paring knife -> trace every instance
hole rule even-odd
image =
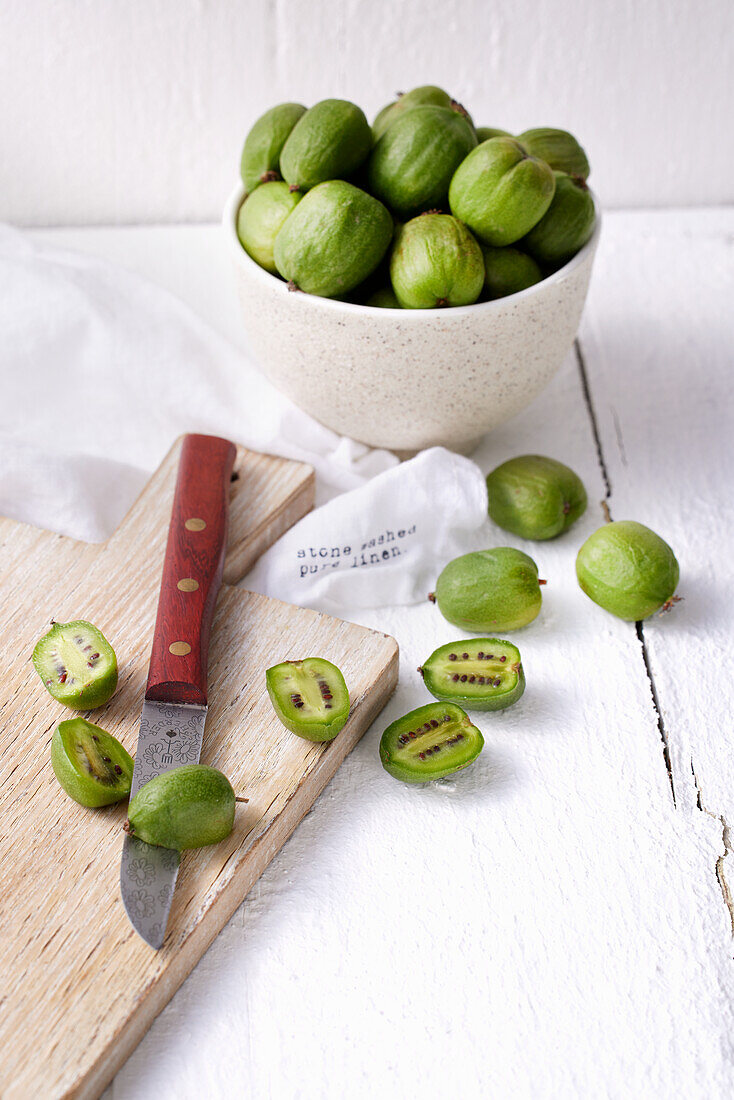
[[[227,539],[230,482],[237,448],[231,442],[217,437],[193,434],[185,436],[182,447],[165,558],[146,690],[137,745],[130,798],[150,779],[178,766],[199,762],[207,712],[207,671],[209,636],[223,570]],[[120,879],[123,903],[133,927],[150,946],[158,950],[163,942],[180,860],[179,852],[150,845],[126,835],[122,855]]]

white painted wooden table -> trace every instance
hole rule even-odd
[[[113,1100],[201,1100],[345,1097],[719,1098],[734,1094],[734,910],[727,821],[734,821],[734,752],[732,748],[732,399],[734,210],[608,214],[577,349],[547,391],[526,412],[487,439],[476,457],[485,470],[513,454],[534,451],[559,457],[582,474],[592,504],[572,532],[552,543],[527,545],[548,581],[540,619],[518,635],[529,686],[517,708],[480,719],[487,745],[477,764],[450,784],[418,789],[403,787],[381,771],[376,750],[383,726],[426,698],[414,669],[424,656],[455,633],[430,604],[353,616],[396,635],[402,650],[401,684],[393,700],[146,1037],[108,1091]],[[602,519],[603,497],[614,516],[648,523],[672,544],[680,560],[682,604],[639,630],[609,616],[587,600],[575,584],[574,551]],[[118,260],[176,291],[236,343],[242,341],[225,250],[216,227],[42,231],[36,235]],[[496,543],[524,544],[497,531]]]

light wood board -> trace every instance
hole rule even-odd
[[[61,790],[50,767],[49,746],[55,724],[72,715],[47,695],[29,659],[35,642],[55,620],[87,619],[99,626],[116,650],[120,667],[119,688],[110,703],[90,716],[134,753],[180,446],[178,442],[114,536],[105,544],[88,545],[7,520],[0,520],[0,666],[4,672],[0,689],[0,1040],[3,1096],[18,1098],[97,1097],[213,939],[389,697],[397,679],[397,644],[385,635],[225,585],[219,597],[210,650],[210,705],[201,760],[222,769],[249,803],[238,808],[233,834],[218,846],[184,854],[164,947],[156,954],[133,931],[123,909],[117,884],[126,804],[95,811],[76,806]],[[225,581],[241,579],[263,550],[313,505],[313,471],[300,464],[239,449],[235,467]],[[347,725],[330,745],[315,745],[289,734],[276,719],[264,687],[264,668],[277,661],[309,655],[328,657],[343,669],[354,705]]]

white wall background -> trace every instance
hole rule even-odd
[[[247,128],[264,109],[285,98],[310,103],[330,95],[359,101],[370,118],[397,91],[428,82],[441,84],[470,109],[477,123],[518,131],[533,125],[559,125],[575,131],[591,156],[594,186],[606,206],[710,204],[734,201],[734,150],[732,144],[732,72],[734,68],[734,4],[727,0],[411,0],[0,0],[0,219],[30,225],[215,220],[237,174],[240,147]]]

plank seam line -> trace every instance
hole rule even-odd
[[[718,857],[715,864],[715,872],[724,902],[728,910],[731,928],[732,938],[734,938],[734,898],[726,878],[724,864],[732,850],[730,833],[728,823],[722,814],[718,814],[708,809],[703,802],[702,794],[692,757],[691,760],[691,769],[697,796],[697,808],[719,822],[722,827],[722,840],[725,850]]]
[[[611,522],[612,518],[609,505],[612,495],[612,486],[604,454],[595,408],[592,400],[587,367],[580,341],[577,336],[574,342],[574,347],[584,400],[588,412],[600,470],[605,488],[605,494],[601,504],[607,522]],[[671,760],[668,735],[662,715],[657,689],[652,670],[642,622],[635,623],[637,637],[640,644],[645,672],[648,680],[653,705],[657,718],[657,725],[663,748],[663,754],[674,806],[678,807],[677,802]]]
[[[596,414],[591,395],[585,358],[578,337],[574,342],[574,346],[581,383],[584,401],[586,405],[590,420],[597,458],[605,488],[604,501],[610,501],[612,493],[611,482],[603,450]]]
[[[656,684],[652,670],[642,622],[638,620],[635,624],[637,638],[640,644],[645,671],[648,679],[654,709],[657,716],[657,725],[663,747],[663,755],[666,767],[674,805],[677,809],[677,803],[670,755],[669,740],[660,705]]]

